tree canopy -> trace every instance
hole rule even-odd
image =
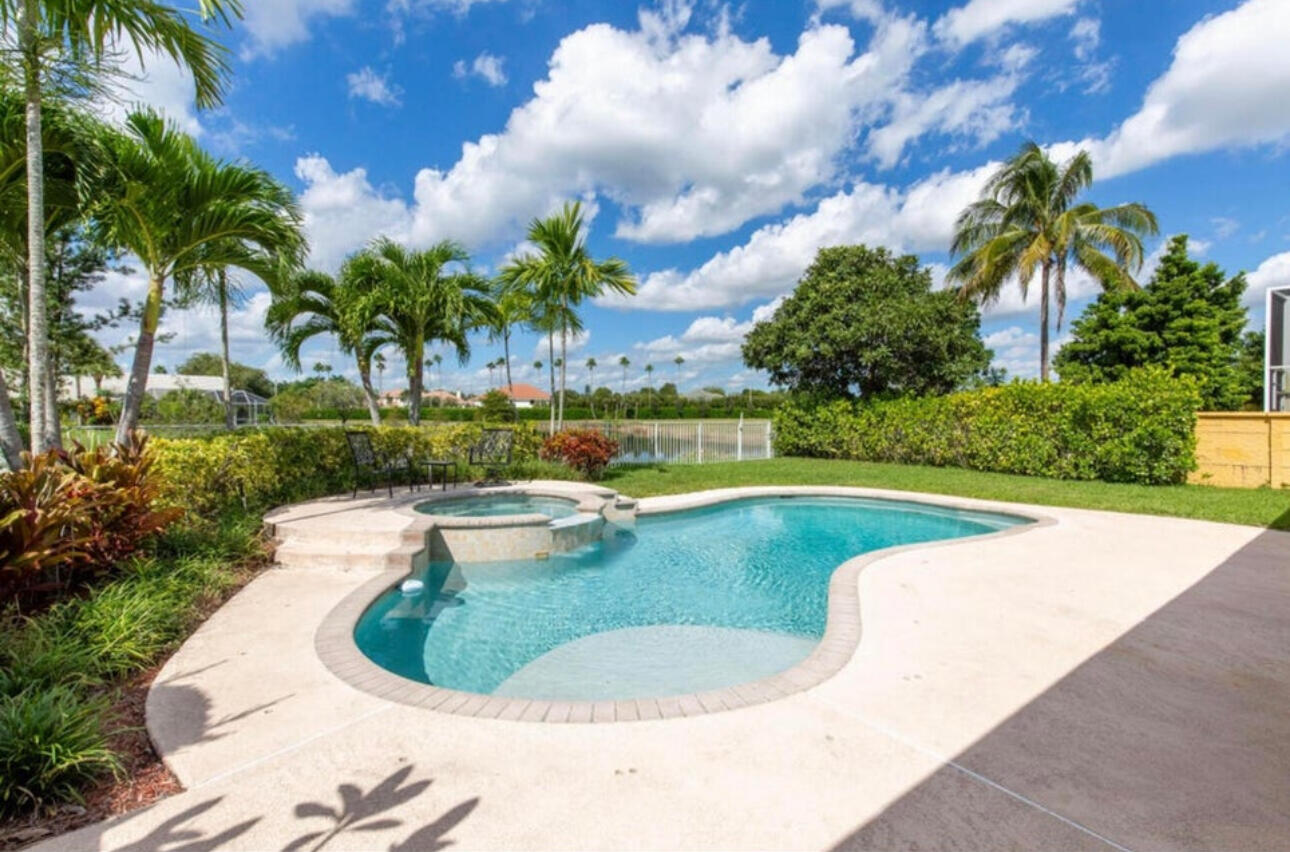
[[[1251,371],[1244,363],[1247,350],[1259,345],[1245,340],[1247,312],[1242,300],[1247,286],[1242,274],[1228,278],[1214,262],[1203,264],[1189,257],[1187,236],[1174,236],[1150,281],[1143,289],[1106,291],[1087,307],[1073,327],[1073,339],[1060,350],[1053,364],[1064,382],[1101,382],[1121,380],[1132,368],[1154,365],[1166,367],[1176,375],[1190,375],[1198,381],[1204,407],[1213,410],[1236,410],[1261,398],[1261,369],[1251,381]]]
[[[770,320],[756,324],[745,340],[742,355],[747,366],[766,371],[773,383],[796,391],[843,397],[936,394],[950,392],[987,368],[992,356],[978,337],[980,318],[977,308],[951,291],[933,291],[930,273],[911,255],[895,257],[885,249],[855,245],[821,249],[792,294],[779,307]]]
[[[264,370],[235,362],[230,362],[230,372],[233,388],[249,391],[265,398],[273,397],[274,392],[274,384]],[[176,373],[185,375],[214,376],[222,376],[222,358],[218,353],[200,352],[192,355],[175,369]]]

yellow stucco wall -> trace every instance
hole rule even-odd
[[[1197,454],[1198,468],[1190,477],[1191,482],[1231,487],[1290,487],[1290,413],[1226,412],[1203,412],[1198,415],[1197,430]]]

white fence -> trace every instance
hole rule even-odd
[[[773,457],[771,421],[767,420],[741,420],[623,421],[566,421],[565,428],[594,428],[620,444],[619,453],[610,464],[615,465],[659,462],[696,463],[766,459]],[[536,425],[541,432],[549,431],[549,423],[539,421]]]

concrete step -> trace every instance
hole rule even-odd
[[[275,552],[275,561],[283,567],[308,569],[354,571],[380,571],[396,569],[412,569],[424,563],[426,552],[424,545],[409,545],[401,544],[360,547],[352,545],[338,546],[326,543],[310,545],[302,542],[292,541],[280,545]]]
[[[328,545],[337,548],[384,548],[423,544],[426,538],[426,529],[413,525],[388,529],[353,529],[342,527],[325,527],[315,523],[309,525],[288,523],[276,525],[274,529],[274,538],[279,544],[298,543],[308,546]]]

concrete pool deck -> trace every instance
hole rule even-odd
[[[726,712],[626,724],[534,724],[433,712],[372,696],[335,677],[315,654],[314,635],[325,616],[373,574],[324,568],[280,568],[261,575],[202,626],[163,668],[149,697],[149,729],[187,791],[148,808],[53,840],[36,848],[151,850],[250,849],[612,848],[1287,849],[1290,838],[1290,534],[1212,523],[847,488],[849,493],[1046,516],[1054,523],[1017,534],[900,550],[873,560],[853,578],[863,627],[859,645],[834,675],[803,692]],[[642,499],[641,512],[693,498]]]

